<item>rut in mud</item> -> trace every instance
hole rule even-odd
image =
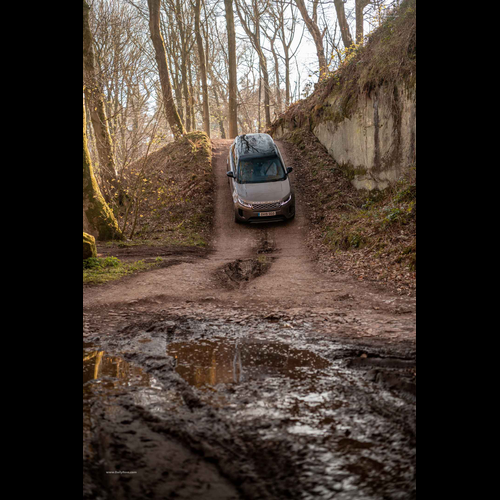
[[[415,307],[413,300],[362,284],[347,276],[331,278],[317,271],[307,246],[307,223],[299,196],[297,219],[289,224],[275,223],[263,226],[234,225],[225,169],[228,141],[219,141],[216,152],[217,200],[213,253],[84,292],[84,497],[108,499],[178,498],[193,499],[313,499],[406,499],[415,497],[416,392]]]
[[[267,238],[267,231],[263,231],[263,235],[260,242],[257,252],[258,256],[253,258],[243,259],[238,259],[232,262],[227,263],[221,266],[214,274],[223,287],[233,289],[244,289],[243,285],[263,275],[269,271],[274,259],[271,255],[276,251],[275,246]]]

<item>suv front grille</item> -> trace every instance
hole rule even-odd
[[[280,202],[273,202],[275,203],[270,203],[252,204],[252,206],[253,210],[260,211],[272,211],[280,208],[281,206]]]

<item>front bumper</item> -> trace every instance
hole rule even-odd
[[[281,221],[290,219],[295,216],[295,198],[293,195],[291,201],[284,205],[273,209],[265,208],[257,209],[244,206],[239,203],[240,202],[235,203],[235,216],[238,221],[242,222],[261,223]],[[265,215],[271,213],[274,215]]]

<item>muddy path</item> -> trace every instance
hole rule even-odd
[[[303,208],[308,201],[298,198],[297,217],[293,222],[250,226],[234,224],[226,174],[226,159],[230,141],[215,141],[216,213],[212,251],[183,257],[176,251],[172,265],[95,288],[84,289],[84,498],[214,498],[325,498],[352,499],[413,498],[415,494],[415,408],[416,386],[415,334],[415,301],[357,281],[349,276],[330,276],[320,273],[307,246],[307,222]]]

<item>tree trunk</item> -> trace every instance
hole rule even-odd
[[[275,66],[275,70],[276,92],[276,101],[277,113],[280,115],[283,111],[283,105],[281,91],[280,87],[281,81],[280,83],[279,62],[278,53],[276,52],[274,44],[274,40],[270,40],[271,44],[271,50],[273,55]]]
[[[161,0],[148,0],[150,18],[149,23],[151,37],[155,51],[156,59],[158,66],[159,73],[163,96],[163,101],[168,122],[175,139],[179,138],[186,133],[186,131],[180,118],[173,96],[164,43],[160,28],[160,12]]]
[[[254,15],[256,20],[255,25],[255,31],[254,39],[255,47],[259,57],[262,75],[264,82],[264,102],[265,112],[266,128],[270,128],[271,124],[270,99],[270,88],[269,75],[267,65],[267,60],[261,46],[260,31],[260,21],[258,8],[259,4],[255,1],[254,8]]]
[[[259,92],[258,97],[259,95],[258,106],[258,132],[260,133],[262,128],[261,115],[261,109],[262,89],[262,79],[263,78],[259,77]]]
[[[191,107],[192,101],[189,90],[188,79],[188,72],[187,68],[189,63],[189,57],[190,57],[185,26],[182,16],[182,10],[181,1],[177,0],[175,6],[175,16],[180,39],[181,60],[180,64],[182,80],[182,88],[184,97],[186,112],[186,118],[184,121],[187,132],[191,132]]]
[[[209,100],[206,63],[205,54],[201,32],[200,22],[201,8],[201,0],[196,0],[195,11],[195,30],[198,49],[202,85],[203,103],[203,124],[205,133],[210,137],[211,133]]]
[[[284,48],[285,52],[285,76],[286,84],[285,82],[286,88],[286,108],[290,107],[291,101],[291,95],[290,74],[291,76],[290,64],[289,49],[288,49],[285,44]]]
[[[295,0],[308,29],[308,30],[313,38],[316,48],[319,65],[320,78],[325,75],[328,69],[325,53],[322,34],[316,22],[309,16],[306,5],[304,0]],[[339,1],[342,3],[342,0]]]
[[[260,64],[264,82],[264,102],[265,114],[266,128],[269,128],[271,125],[270,98],[270,92],[269,75],[267,67],[267,60],[261,48],[259,47],[260,52],[259,57]]]
[[[363,43],[364,39],[364,10],[371,2],[371,0],[356,0],[355,11],[356,9],[356,43],[359,44]]]
[[[228,115],[229,127],[229,138],[234,139],[238,134],[238,124],[237,101],[237,67],[236,44],[233,4],[233,0],[224,0],[226,15],[226,21],[228,37],[229,69],[229,111]]]
[[[189,79],[190,101],[190,110],[191,114],[190,118],[191,122],[191,130],[196,131],[195,107],[195,105],[193,79],[191,66],[190,64],[188,68],[189,75]]]
[[[345,12],[343,0],[334,0],[334,2],[341,31],[342,38],[344,45],[345,49],[350,49],[353,44],[353,40],[350,31]]]
[[[83,106],[83,231],[92,235],[103,241],[110,240],[123,240],[124,238],[120,230],[116,219],[113,213],[105,201],[100,191],[94,175],[87,142],[85,106]]]
[[[111,200],[112,186],[116,186],[118,182],[118,178],[113,150],[113,146],[107,118],[104,95],[97,79],[95,65],[95,56],[89,18],[90,8],[86,1],[83,0],[83,74],[84,90],[95,135],[97,149],[102,175],[105,181],[105,187],[110,192],[104,192],[109,202]]]
[[[173,57],[170,53],[167,53],[170,64],[172,80],[172,84],[176,101],[177,103],[177,108],[181,121],[185,126],[188,132],[190,131],[186,124],[188,120],[185,120],[184,115],[182,97],[183,93],[182,92],[183,84],[180,82],[183,78],[181,71],[182,71],[179,67],[175,53]]]
[[[226,134],[224,126],[224,115],[221,108],[219,97],[217,90],[217,86],[215,76],[214,78],[213,72],[210,66],[207,66],[210,76],[212,82],[213,82],[212,86],[212,90],[213,90],[216,107],[217,118],[219,123],[219,127],[221,136],[221,139],[227,139]]]

